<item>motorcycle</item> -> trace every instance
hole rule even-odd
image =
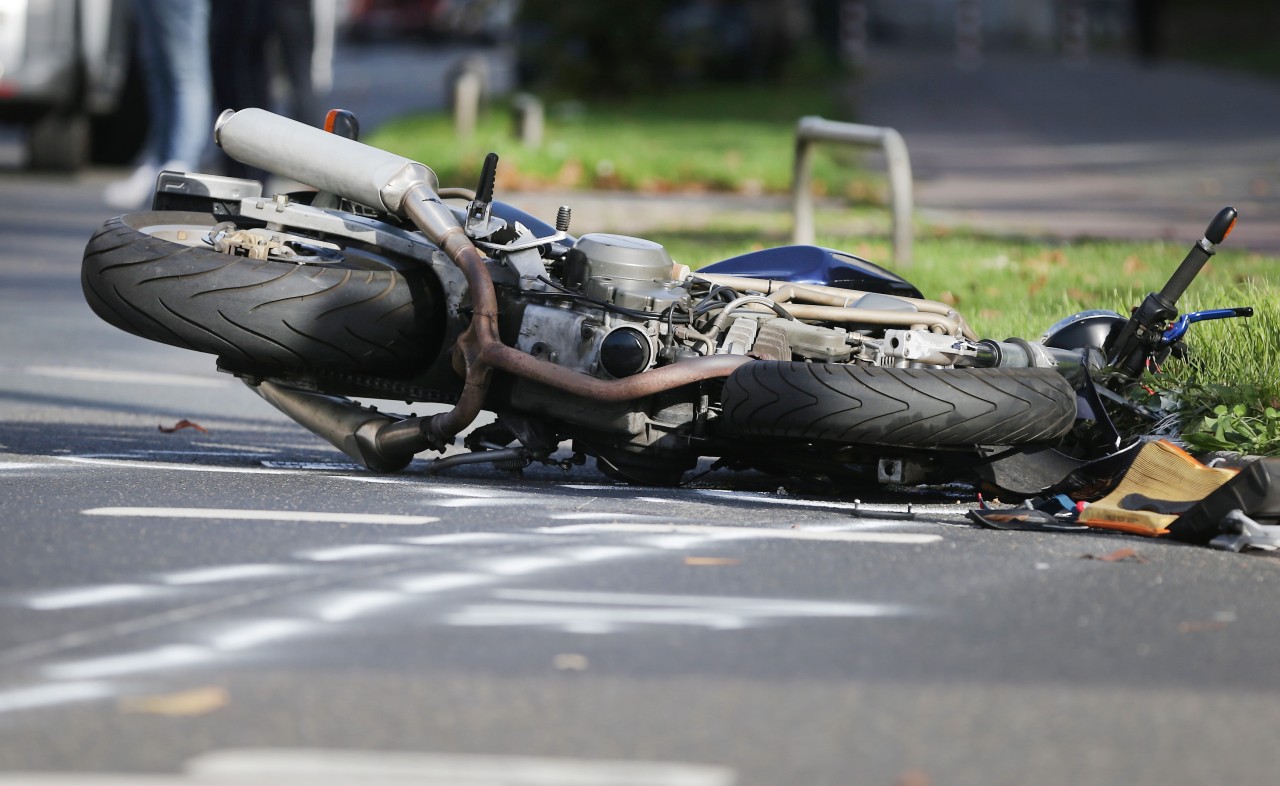
[[[497,155],[486,158],[477,190],[442,188],[430,167],[357,142],[357,121],[346,112],[332,111],[322,131],[256,108],[222,113],[215,127],[215,141],[230,157],[312,188],[267,197],[260,182],[193,173],[162,173],[151,212],[111,218],[88,242],[83,260],[82,285],[90,307],[108,323],[145,338],[218,356],[216,365],[370,471],[398,472],[422,451],[446,452],[485,410],[496,419],[465,434],[464,446],[427,464],[430,472],[481,462],[516,471],[537,462],[568,467],[592,457],[605,476],[635,484],[676,485],[706,456],[719,467],[815,480],[834,488],[971,480],[1016,496],[1082,488],[1124,459],[1157,418],[1130,394],[1150,364],[1182,349],[1186,329],[1196,321],[1252,314],[1248,307],[1178,315],[1177,300],[1235,223],[1236,211],[1222,209],[1164,287],[1128,315],[1094,309],[1065,318],[1036,341],[981,339],[953,306],[928,299],[906,279],[855,255],[809,245],[760,250],[691,271],[649,240],[606,233],[570,234],[571,210],[562,206],[552,225],[494,197]],[[431,415],[392,416],[356,402],[361,397],[446,405]]]

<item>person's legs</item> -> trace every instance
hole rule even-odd
[[[311,0],[275,0],[271,3],[274,32],[279,42],[283,68],[289,88],[287,114],[292,118],[311,125],[321,125],[323,121],[314,90],[312,75],[315,40],[315,22]]]
[[[158,40],[161,34],[155,15],[151,10],[153,6],[162,4],[164,0],[136,0],[137,45],[148,103],[148,132],[139,157],[139,165],[158,165],[163,158],[172,122],[172,113],[170,80]]]
[[[210,57],[216,112],[228,109],[239,110],[251,107],[270,108],[270,77],[267,65],[266,49],[270,30],[270,3],[263,0],[211,0],[210,33]],[[265,178],[265,172],[234,160],[219,151],[216,157],[222,172],[228,176],[261,180]]]
[[[158,70],[168,74],[169,101],[172,108],[171,126],[160,150],[161,159],[166,165],[194,168],[199,164],[212,136],[212,92],[208,44],[209,0],[146,0],[139,5],[147,6],[160,33],[155,37],[163,67]]]

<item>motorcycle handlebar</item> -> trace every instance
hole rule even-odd
[[[1233,207],[1224,207],[1215,217],[1207,228],[1203,239],[1196,243],[1159,293],[1170,305],[1175,304],[1192,282],[1204,265],[1215,252],[1214,246],[1222,242],[1232,229],[1238,213]]]
[[[251,108],[238,111],[228,109],[218,118],[214,132],[215,142],[231,157],[244,163],[390,213],[403,215],[402,199],[410,188],[425,186],[434,193],[438,188],[438,178],[429,167],[406,158],[351,140],[261,109]]]

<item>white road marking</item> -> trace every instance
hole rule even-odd
[[[555,513],[548,514],[548,518],[559,520],[582,520],[602,523],[606,521],[653,521],[657,520],[664,521],[670,521],[672,517],[646,514],[613,513],[605,512],[581,511],[577,512]]]
[[[46,467],[51,465],[28,462],[0,462],[0,471],[9,471],[22,470]]]
[[[81,514],[95,516],[210,519],[217,520],[240,520],[395,525],[422,525],[439,521],[439,517],[410,515],[384,514],[342,513],[312,511],[283,511],[240,509],[144,507],[103,507],[83,510]]]
[[[788,529],[690,524],[608,523],[596,523],[537,528],[533,531],[550,534],[584,534],[597,533],[694,535],[712,539],[770,539],[911,545],[920,545],[939,542],[943,538],[937,534],[864,531],[848,531]]]
[[[421,575],[402,577],[396,580],[395,585],[403,592],[414,594],[430,594],[491,584],[496,580],[492,576],[470,573],[431,573]]]
[[[295,470],[311,472],[322,471],[366,471],[365,467],[357,464],[346,462],[315,462],[272,460],[263,460],[259,463],[265,468],[276,469]]]
[[[423,487],[425,491],[443,496],[458,497],[491,498],[512,498],[510,494],[504,491],[480,487],[456,485],[446,485],[428,484]]]
[[[565,567],[571,563],[562,557],[531,554],[499,557],[475,562],[470,566],[477,570],[501,576],[522,576]]]
[[[418,477],[386,477],[367,475],[331,475],[332,478],[375,484],[401,485],[416,484],[421,484],[422,482]],[[328,469],[334,469],[331,465]]]
[[[0,713],[27,710],[56,705],[107,698],[115,695],[115,689],[111,684],[103,682],[85,681],[44,684],[31,687],[0,691]]]
[[[558,603],[620,607],[652,607],[748,610],[772,615],[783,614],[787,616],[899,616],[913,612],[910,607],[899,604],[889,604],[739,596],[674,595],[639,593],[593,592],[512,588],[494,590],[494,596],[504,599],[538,603]]]
[[[398,542],[424,546],[434,546],[506,544],[511,544],[536,540],[537,536],[521,532],[456,532],[416,537],[400,538]]]
[[[772,495],[766,492],[748,492],[707,489],[692,489],[693,493],[700,496],[744,502],[842,510],[856,510],[869,513],[877,511],[897,512],[905,510],[905,505],[815,500]],[[672,500],[664,500],[660,498],[639,498],[644,501],[663,502],[669,504]]]
[[[134,451],[126,454],[99,454],[102,458],[144,459],[148,456],[172,455],[183,456],[210,456],[226,458],[256,458],[268,454],[256,451],[206,450],[184,450],[178,449],[172,450],[146,449]]]
[[[117,383],[135,385],[165,385],[187,387],[221,388],[233,385],[232,381],[226,379],[212,378],[164,373],[63,366],[42,366],[24,366],[20,370],[26,374],[81,381],[104,383]]]
[[[282,639],[296,636],[315,629],[315,625],[299,619],[261,619],[251,621],[217,634],[210,641],[211,646],[221,651],[240,651]]]
[[[396,592],[359,590],[340,594],[322,605],[317,612],[317,616],[328,622],[342,622],[350,620],[367,613],[414,600],[405,594]]]
[[[262,467],[228,467],[205,464],[187,464],[125,460],[93,455],[85,456],[56,456],[59,460],[79,464],[117,468],[140,469],[210,473],[251,474],[312,475],[316,473],[301,470],[283,469],[274,469]]]
[[[112,603],[122,601],[133,600],[164,592],[162,588],[147,585],[129,584],[104,584],[56,591],[27,598],[21,604],[31,609],[44,611],[59,610]]]
[[[632,593],[610,593],[510,589],[494,591],[494,597],[516,603],[474,603],[445,616],[445,624],[467,627],[545,627],[581,634],[609,634],[636,627],[659,625],[678,625],[720,630],[739,630],[758,624],[787,619],[812,618],[878,618],[906,616],[918,612],[907,605],[746,597],[655,595]]]
[[[209,661],[214,653],[205,647],[187,644],[174,644],[141,651],[77,661],[71,661],[45,666],[42,671],[49,679],[70,680],[98,679],[128,675],[149,671],[193,665]]]
[[[357,544],[304,551],[297,554],[297,558],[321,562],[331,562],[401,556],[407,554],[420,553],[420,549],[411,546],[380,543],[370,543],[368,544]]]
[[[302,569],[297,566],[277,564],[250,564],[226,565],[180,571],[161,575],[157,578],[162,583],[170,585],[192,585],[242,580],[243,579],[263,578],[295,574]]]
[[[238,783],[270,772],[279,783],[307,783],[329,781],[347,783],[411,783],[417,786],[734,786],[737,780],[734,770],[725,767],[674,762],[577,759],[511,756],[363,751],[268,749],[213,751],[190,760],[185,768],[194,782]],[[188,781],[159,781],[155,786],[184,786]]]
[[[426,503],[431,505],[452,508],[545,505],[557,504],[557,500],[550,498],[528,497],[492,497],[488,498],[470,497],[433,501]]]

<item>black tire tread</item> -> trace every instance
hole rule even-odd
[[[733,432],[748,436],[771,436],[838,443],[931,446],[1011,445],[1054,441],[1070,430],[1076,415],[1075,395],[1069,383],[1053,369],[906,369],[834,364],[758,361],[744,365],[727,378],[724,388],[722,421]]]
[[[274,260],[260,261],[166,241],[141,231],[149,226],[167,224],[214,225],[212,216],[193,213],[140,213],[108,220],[87,243],[82,266],[82,286],[87,302],[100,317],[123,330],[156,341],[225,357],[249,367],[407,374],[425,367],[432,359],[440,332],[437,289],[429,271],[354,268],[338,266],[304,266]]]

